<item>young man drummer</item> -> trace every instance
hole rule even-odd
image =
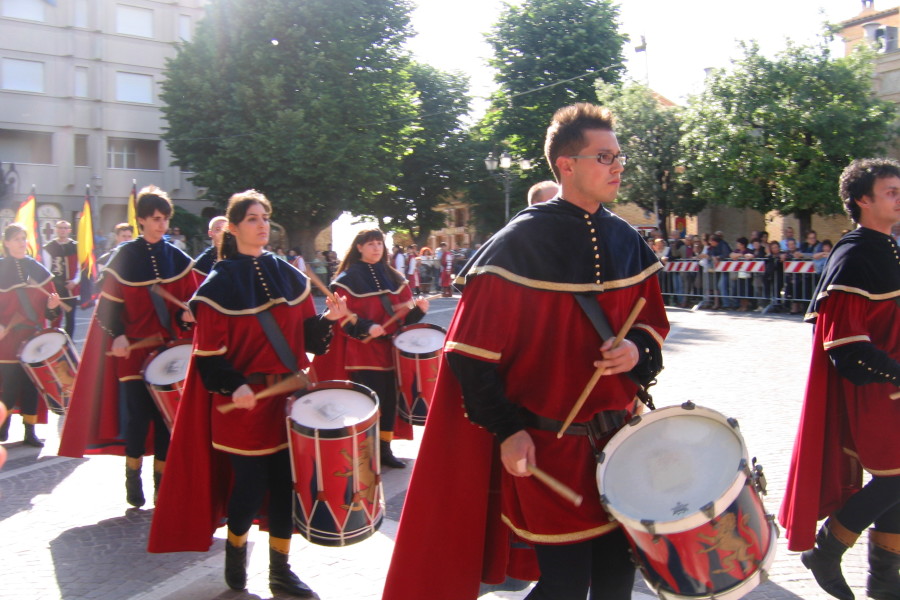
[[[596,484],[595,455],[632,410],[638,385],[628,375],[646,384],[661,370],[661,346],[669,327],[655,272],[662,266],[635,230],[602,206],[616,199],[626,158],[620,151],[609,110],[588,103],[560,108],[548,129],[545,148],[549,164],[561,185],[558,197],[525,209],[482,247],[461,271],[456,285],[466,285],[448,332],[435,395],[409,489],[383,596],[384,600],[475,600],[481,581],[497,583],[508,573],[518,579],[540,577],[528,600],[585,600],[629,600],[635,573],[625,536],[602,508]],[[613,332],[620,330],[640,297],[647,301],[619,347],[612,348],[613,336],[602,338],[585,311],[599,309]],[[532,476],[529,466],[534,464],[585,497],[577,508]],[[539,572],[512,562],[510,541],[517,538],[534,545]],[[569,427],[562,425],[598,367],[606,369]],[[434,510],[438,507],[451,507],[436,520]]]
[[[59,455],[80,457],[86,454],[126,454],[126,501],[136,508],[145,503],[141,478],[142,456],[151,451],[154,455],[154,484],[157,491],[163,474],[169,443],[169,431],[142,377],[142,369],[150,353],[173,340],[192,337],[193,317],[185,304],[198,287],[190,256],[163,240],[174,208],[167,194],[155,186],[148,186],[137,195],[136,210],[141,236],[119,246],[102,273],[99,301],[91,322],[74,388],[68,417],[63,430]]]
[[[68,221],[61,220],[56,222],[55,227],[56,237],[43,246],[43,250],[46,258],[45,267],[52,273],[54,285],[62,301],[73,309],[65,312],[65,324],[64,328],[69,337],[73,337],[75,322],[75,313],[74,309],[77,304],[79,295],[81,272],[78,261],[76,242],[70,238],[72,226]]]

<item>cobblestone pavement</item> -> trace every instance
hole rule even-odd
[[[47,446],[41,453],[18,442],[6,443],[11,458],[0,474],[0,537],[4,547],[0,588],[0,599],[67,599],[164,600],[259,599],[272,597],[268,589],[266,538],[252,529],[249,586],[247,592],[228,591],[222,579],[224,530],[219,530],[212,548],[208,553],[148,554],[145,550],[147,532],[152,513],[152,501],[143,509],[129,509],[124,501],[122,458],[69,459],[56,457],[59,424],[55,418],[49,426],[39,427],[39,434],[47,438]],[[764,465],[769,485],[766,509],[776,513],[784,491],[786,474],[802,398],[809,353],[810,327],[792,316],[701,312],[673,309],[669,312],[673,328],[665,349],[666,368],[653,391],[658,408],[690,400],[737,419],[750,452]],[[385,471],[386,518],[379,532],[364,542],[345,548],[329,548],[311,545],[296,537],[290,561],[299,575],[326,600],[379,599],[411,467],[407,469]],[[768,580],[745,597],[751,600],[828,600],[794,554],[787,552],[784,540],[779,538],[776,558]],[[844,572],[858,597],[865,597],[865,535],[844,559]],[[482,599],[521,599],[531,586],[516,581],[484,589]],[[457,299],[434,301],[427,320],[446,327]],[[414,462],[418,442],[395,442],[395,453]],[[648,600],[654,595],[638,577],[633,599]],[[21,419],[14,417],[9,439],[21,440]],[[76,340],[80,345],[88,314],[80,312]],[[152,483],[145,476],[145,494],[152,500]]]

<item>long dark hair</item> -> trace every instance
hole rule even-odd
[[[339,265],[335,273],[337,275],[348,269],[352,265],[361,262],[362,256],[357,246],[362,245],[373,240],[379,240],[384,242],[384,233],[379,229],[368,229],[359,231],[353,240],[347,253]],[[384,265],[390,275],[398,285],[405,281],[404,277],[401,273],[391,266],[388,255],[389,253],[385,250],[379,262]]]
[[[231,195],[228,203],[225,216],[229,224],[238,225],[245,219],[247,212],[252,205],[257,204],[263,206],[267,215],[271,215],[272,211],[271,205],[265,195],[253,189]],[[224,260],[234,257],[238,252],[236,238],[226,228],[223,232],[218,250],[218,260]]]

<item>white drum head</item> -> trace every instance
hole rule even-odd
[[[355,425],[367,419],[377,410],[376,403],[367,395],[353,390],[343,389],[329,389],[325,388],[307,393],[299,397],[291,404],[290,417],[295,423],[314,429],[339,429]]]
[[[146,382],[153,385],[171,385],[185,379],[192,348],[191,344],[180,344],[163,350],[152,359],[144,371],[144,377]]]
[[[21,351],[20,355],[20,359],[26,363],[37,363],[45,361],[55,354],[66,345],[66,338],[65,334],[60,332],[51,331],[39,334],[26,342]]]
[[[608,507],[620,520],[644,521],[651,520],[658,524],[682,520],[698,512],[700,508],[725,496],[733,489],[747,452],[742,437],[715,411],[696,409],[691,411],[673,408],[658,410],[643,417],[644,421],[633,428],[627,426],[612,439],[605,449],[605,458],[598,471],[598,485]],[[663,414],[672,409],[675,413]]]
[[[409,329],[398,334],[394,340],[394,345],[401,351],[410,354],[426,354],[435,352],[441,349],[444,344],[446,333],[442,330],[429,327],[418,327],[420,328]]]

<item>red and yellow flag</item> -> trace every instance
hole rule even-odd
[[[40,261],[41,255],[41,248],[39,231],[36,216],[36,197],[31,193],[26,200],[21,203],[16,213],[15,222],[22,224],[26,228],[27,250],[30,255]]]
[[[127,215],[127,221],[132,227],[136,238],[140,233],[138,226],[136,216],[136,200],[137,194],[136,185],[136,181],[133,180],[133,185],[131,193],[128,200]]]
[[[83,272],[88,276],[92,278],[96,277],[96,262],[94,254],[94,232],[92,224],[92,216],[89,191],[86,191],[82,213],[78,223],[77,234],[77,248],[78,262]]]

